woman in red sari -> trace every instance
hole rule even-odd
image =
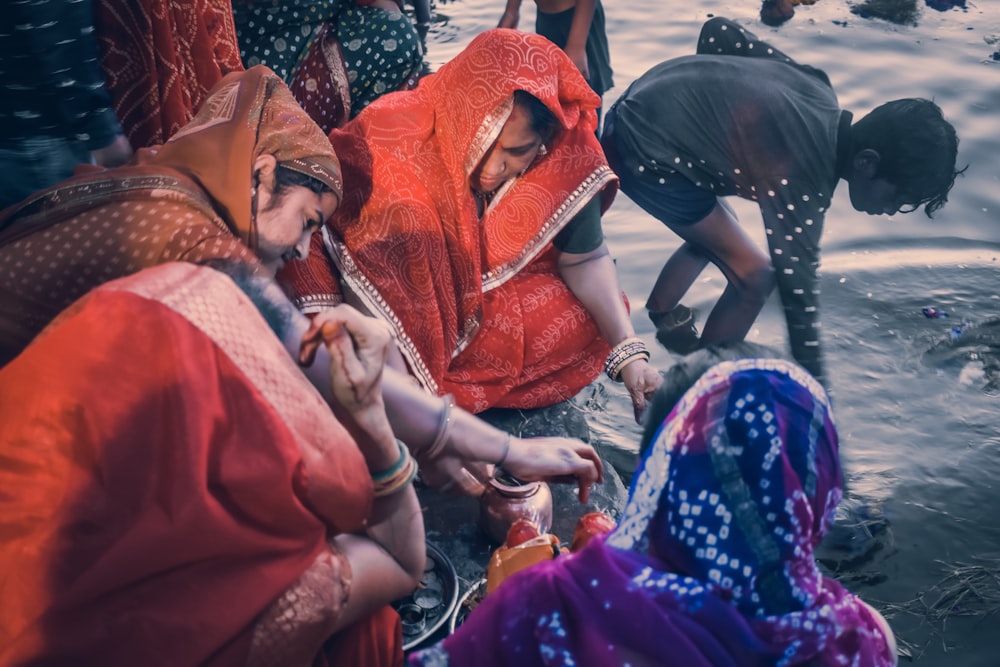
[[[316,312],[347,299],[390,323],[409,372],[431,393],[453,394],[460,406],[478,412],[493,407],[536,408],[570,398],[605,370],[628,387],[638,416],[661,377],[647,362],[650,354],[635,336],[600,227],[600,216],[613,200],[617,182],[594,135],[599,101],[568,57],[545,38],[509,30],[491,30],[481,35],[440,71],[424,78],[415,90],[386,94],[330,136],[344,172],[345,200],[314,241],[308,262],[287,267],[283,275],[304,312]]]
[[[202,264],[223,260],[247,263],[264,275],[271,275],[284,263],[308,253],[311,232],[335,209],[341,194],[340,166],[326,137],[295,101],[285,84],[268,68],[260,66],[225,76],[193,119],[164,145],[140,150],[134,164],[111,169],[94,169],[36,194],[0,213],[0,367],[14,358],[63,309],[90,290],[110,280],[173,260]],[[565,438],[509,439],[506,433],[415,389],[401,373],[386,373],[387,400],[397,435],[418,451],[435,442],[433,461],[421,454],[426,479],[442,484],[453,481],[470,493],[482,492],[483,484],[464,472],[465,463],[504,460],[509,470],[529,479],[576,474],[584,490],[602,475],[594,450],[581,442]],[[316,386],[329,383],[322,377]]]
[[[173,260],[203,264],[221,260],[247,263],[264,275],[272,275],[282,264],[308,253],[311,233],[335,209],[341,194],[340,166],[326,137],[295,101],[285,84],[268,68],[259,66],[226,76],[207,99],[194,119],[163,145],[139,150],[134,164],[111,169],[94,169],[36,194],[0,213],[0,366],[12,360],[63,309],[90,290],[110,280]],[[441,484],[453,481],[470,493],[482,492],[482,484],[463,472],[465,463],[505,460],[508,469],[528,480],[570,474],[578,476],[583,489],[602,477],[595,450],[581,442],[564,438],[546,438],[540,447],[534,439],[508,439],[507,434],[412,387],[401,373],[386,373],[387,400],[397,435],[417,450],[435,442],[433,461],[422,455],[425,477]],[[316,386],[329,383],[322,377]]]
[[[336,416],[288,353],[282,341],[291,319],[275,318],[249,271],[226,273],[189,263],[168,263],[104,285],[70,307],[13,362],[0,370],[0,490],[0,665],[59,664],[119,666],[400,665],[402,660],[400,624],[388,602],[413,590],[424,570],[424,525],[412,485],[413,461],[392,436],[381,399],[380,378],[390,339],[383,326],[347,307],[327,313],[304,334],[306,362],[320,344],[329,355]]]

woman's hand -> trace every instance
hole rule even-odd
[[[483,494],[491,474],[490,465],[483,463],[464,461],[458,457],[445,453],[429,461],[420,461],[420,478],[429,486],[440,492],[477,497]]]
[[[395,460],[397,452],[394,436],[386,415],[382,390],[382,376],[392,336],[388,328],[379,320],[363,314],[351,306],[343,304],[320,313],[313,319],[300,344],[299,363],[303,366],[311,366],[321,343],[325,347],[329,357],[332,401],[331,408],[358,443],[371,469],[377,471],[390,467]]]
[[[392,337],[387,327],[374,318],[364,315],[351,306],[343,304],[317,314],[300,342],[299,365],[308,366],[312,364],[319,345],[324,343],[330,355],[332,392],[339,404],[348,411],[365,410],[376,404],[381,407],[382,401],[381,378]]]
[[[524,439],[510,436],[510,444],[503,462],[503,468],[519,479],[526,481],[545,481],[557,483],[578,483],[580,502],[587,503],[591,485],[603,482],[603,465],[597,453],[591,446],[576,439],[560,437],[543,437]],[[464,458],[450,446],[446,446],[441,453],[430,460],[420,460],[421,476],[426,483],[439,491],[478,496],[484,492],[486,483],[491,478],[495,461],[487,462]]]
[[[644,359],[639,359],[625,366],[621,373],[621,378],[629,393],[633,404],[635,421],[640,424],[647,406],[647,401],[651,399],[663,380],[663,376]]]
[[[603,465],[597,453],[591,446],[576,439],[560,437],[544,437],[525,439],[513,437],[502,467],[520,480],[527,481],[536,481],[541,480],[555,482],[576,481],[579,487],[579,498],[581,503],[588,502],[591,484],[603,482]]]

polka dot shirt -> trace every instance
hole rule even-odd
[[[346,76],[350,91],[352,117],[380,96],[413,82],[423,67],[423,44],[412,20],[401,10],[387,10],[370,5],[363,0],[267,0],[234,4],[235,23],[243,60],[247,67],[263,63],[291,84],[303,59],[318,43],[315,38],[326,22],[334,27],[346,70]],[[320,86],[320,82],[307,82],[307,88]]]
[[[760,206],[779,293],[784,307],[792,351],[797,361],[818,377],[822,376],[818,309],[820,240],[825,216],[838,180],[839,166],[846,157],[837,151],[848,143],[840,140],[850,131],[851,113],[841,110],[825,73],[795,61],[729,19],[715,18],[706,23],[698,42],[698,54],[661,62],[635,81],[616,103],[616,137],[626,169],[650,184],[666,184],[678,174],[718,196],[736,196],[756,202]]]

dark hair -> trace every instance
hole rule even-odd
[[[201,263],[206,267],[216,270],[230,277],[234,282],[253,303],[270,328],[278,338],[284,339],[296,317],[301,317],[297,310],[287,298],[273,277],[263,272],[260,264],[252,264],[239,260],[223,258],[214,258]]]
[[[322,194],[326,192],[332,192],[331,188],[321,181],[300,171],[285,166],[279,162],[275,169],[275,195],[280,196],[288,187],[295,186],[305,187],[317,194]]]
[[[558,133],[561,128],[558,118],[541,100],[526,91],[518,89],[514,91],[514,104],[527,112],[532,129],[540,136],[543,144],[549,144]]]
[[[759,14],[760,20],[766,25],[773,27],[781,26],[795,15],[795,11],[793,7],[789,2],[782,3],[777,0],[763,0],[761,6]]]
[[[300,171],[285,166],[280,163],[274,169],[275,184],[273,194],[265,210],[270,211],[280,206],[287,191],[290,187],[304,187],[319,195],[333,191],[325,183]]]
[[[885,179],[896,187],[901,204],[909,207],[905,213],[925,205],[925,212],[929,218],[946,203],[948,193],[954,184],[955,178],[968,167],[955,171],[958,141],[954,127],[944,119],[941,109],[931,100],[908,98],[891,101],[876,108],[852,125],[852,154],[868,148],[878,151],[880,159],[876,177]]]
[[[639,458],[644,456],[660,426],[680,399],[707,370],[722,362],[746,358],[775,358],[788,359],[786,355],[770,347],[746,341],[715,344],[688,354],[662,374],[665,379],[654,396],[645,416],[643,432],[640,443]]]

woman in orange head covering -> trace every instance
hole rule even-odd
[[[192,121],[163,145],[138,151],[133,164],[108,170],[91,170],[32,196],[0,214],[0,304],[0,366],[14,356],[63,308],[98,284],[168,261],[181,260],[200,263],[216,259],[245,260],[273,273],[287,260],[308,253],[308,235],[336,208],[342,191],[339,165],[327,138],[294,101],[285,84],[268,69],[261,66],[223,78]]]
[[[604,368],[628,387],[638,415],[659,379],[642,342],[635,337],[600,227],[600,213],[611,204],[617,184],[595,136],[599,100],[567,56],[544,37],[508,30],[492,30],[478,36],[458,57],[421,81],[416,90],[386,94],[330,137],[344,170],[345,200],[323,230],[325,249],[282,273],[305,312],[316,312],[344,299],[338,284],[343,279],[348,295],[391,324],[409,371],[432,393],[453,393],[459,405],[477,412],[493,406],[528,408],[544,406],[572,397]]]

